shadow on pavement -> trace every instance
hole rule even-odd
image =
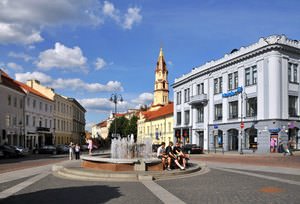
[[[119,190],[119,187],[111,187],[103,185],[91,186],[73,187],[53,189],[49,189],[40,191],[23,194],[15,195],[3,200],[0,200],[0,203],[11,204],[15,203],[46,204],[62,203],[69,204],[78,204],[82,203],[95,204],[108,202],[110,200],[122,196]]]

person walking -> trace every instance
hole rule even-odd
[[[287,147],[289,151],[290,156],[293,156],[293,150],[292,152],[293,148],[293,141],[294,140],[290,139],[287,144]]]
[[[80,146],[77,144],[76,143],[74,150],[75,148],[75,159],[78,160],[80,159]]]
[[[74,156],[73,157],[74,151],[74,146],[73,142],[70,142],[69,147],[69,160],[72,160]]]

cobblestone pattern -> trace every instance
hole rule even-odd
[[[210,172],[204,175],[195,177],[180,179],[176,180],[158,181],[158,184],[187,203],[222,203],[226,204],[255,203],[285,203],[294,204],[299,203],[300,198],[299,189],[300,191],[300,186],[295,185],[291,185],[259,178],[216,170],[211,170]],[[264,193],[259,190],[265,187],[273,187],[283,189],[283,192],[279,193]]]

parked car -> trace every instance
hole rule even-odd
[[[83,145],[80,146],[80,151],[88,151],[88,145],[85,144]]]
[[[68,145],[60,144],[56,146],[57,155],[58,154],[65,154],[69,152],[69,146]]]
[[[183,150],[185,153],[192,154],[202,154],[203,152],[203,148],[195,144],[187,144],[183,146]]]
[[[36,151],[35,149],[35,153],[42,154],[57,154],[57,151],[55,146],[51,145],[44,145],[46,146],[42,146],[42,147],[37,149]]]
[[[15,149],[19,156],[25,156],[29,154],[29,149],[27,148],[22,147],[24,146],[10,146],[14,149]]]
[[[2,152],[4,157],[16,157],[20,156],[20,155],[15,148],[12,147],[8,145],[2,145],[1,144],[0,149]]]

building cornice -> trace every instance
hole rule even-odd
[[[185,74],[181,77],[176,79],[172,87],[175,88],[193,79],[203,75],[210,74],[221,69],[248,59],[274,50],[277,50],[300,53],[300,45],[299,41],[287,39],[283,34],[279,36],[272,36],[265,38],[261,38],[258,42],[247,47],[242,47],[237,51],[233,53],[229,54],[225,54],[224,57],[219,59],[215,61],[211,61],[199,67],[195,68],[187,74]]]

